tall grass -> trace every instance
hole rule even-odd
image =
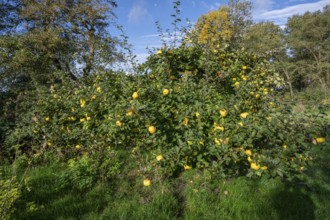
[[[22,191],[22,195],[16,204],[16,210],[12,219],[185,219],[189,220],[200,219],[252,219],[283,219],[298,220],[329,219],[330,213],[330,170],[330,144],[328,143],[321,148],[318,144],[313,151],[314,157],[314,164],[294,183],[288,184],[276,179],[261,178],[257,179],[248,179],[244,177],[233,179],[210,179],[208,175],[197,171],[189,171],[175,179],[171,179],[156,183],[147,188],[143,186],[140,178],[128,178],[124,176],[105,183],[99,183],[92,188],[85,190],[77,190],[67,186],[61,186],[60,179],[61,172],[66,170],[61,164],[43,167],[36,167],[31,170]]]

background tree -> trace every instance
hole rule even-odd
[[[116,26],[114,10],[117,6],[115,1],[106,0],[25,0],[5,1],[1,0],[0,9],[1,16],[0,21],[0,80],[1,110],[0,115],[2,128],[14,126],[18,113],[17,108],[21,102],[28,99],[33,103],[33,90],[61,81],[61,77],[69,77],[73,82],[81,78],[80,82],[85,82],[88,77],[94,74],[99,70],[107,70],[113,63],[123,59],[118,49],[123,43],[109,32],[110,27]],[[5,136],[6,131],[1,130],[1,137]]]
[[[294,93],[294,82],[298,79],[294,78],[297,77],[292,73],[296,71],[296,67],[294,63],[291,62],[289,57],[287,54],[287,45],[285,33],[279,26],[271,22],[260,22],[252,25],[247,29],[243,36],[240,46],[243,47],[250,52],[258,55],[265,58],[271,62],[275,68],[284,78],[290,92],[292,97]]]
[[[111,36],[107,29],[114,24],[114,20],[115,16],[113,10],[117,6],[114,1],[107,0],[99,1],[95,0],[73,1],[47,1],[29,1],[23,0],[24,5],[21,14],[28,23],[28,31],[27,40],[37,46],[38,51],[49,59],[51,65],[47,65],[54,69],[50,71],[58,70],[64,72],[73,79],[81,76],[86,77],[94,72],[98,68],[104,68],[115,61],[119,56],[115,48],[119,44],[119,40]]]
[[[228,4],[230,17],[231,24],[233,31],[233,33],[232,46],[237,47],[239,47],[239,45],[242,39],[243,35],[246,31],[252,24],[253,23],[251,13],[252,9],[252,5],[251,1],[241,0],[229,0]]]
[[[195,26],[194,32],[196,33],[197,37],[197,42],[198,44],[206,46],[207,48],[211,48],[215,49],[219,44],[228,43],[232,40],[233,32],[229,16],[229,8],[224,6],[215,11],[211,11],[207,14],[200,17],[197,22]]]
[[[325,93],[329,86],[330,78],[330,66],[329,62],[330,58],[330,6],[326,6],[322,11],[313,12],[313,13],[308,12],[303,15],[296,15],[288,19],[286,31],[288,44],[288,48],[290,53],[291,61],[294,62],[297,67],[295,73],[297,76],[296,86],[301,89],[305,88],[309,85],[313,83],[319,84]]]
[[[0,42],[2,66],[0,70],[1,74],[1,84],[5,81],[9,82],[23,75],[27,80],[40,85],[45,85],[47,82],[56,78],[54,73],[59,72],[63,73],[68,76],[73,80],[93,74],[98,69],[106,69],[114,62],[122,58],[116,47],[122,43],[116,38],[111,36],[108,30],[110,26],[115,25],[114,21],[115,17],[113,10],[116,6],[116,2],[107,0],[99,1],[94,0],[74,1],[70,0],[64,1],[55,1],[45,0],[41,1],[31,0],[22,0],[16,3],[19,5],[20,27],[13,33],[0,35]],[[11,13],[7,13],[6,23],[3,24],[4,29],[13,25],[7,18],[11,17]],[[15,7],[8,3],[2,6],[11,8]]]
[[[192,32],[196,43],[203,45],[207,45],[209,49],[216,49],[216,47],[223,46],[223,44],[226,44],[232,48],[238,48],[243,36],[243,34],[246,30],[252,23],[251,14],[252,7],[251,2],[247,1],[235,0],[230,0],[227,6],[221,6],[217,11],[211,11],[206,14],[201,16],[196,23]]]
[[[285,44],[285,40],[284,31],[277,25],[271,22],[260,22],[262,23],[257,23],[250,26],[246,31],[243,36],[242,41],[240,45],[245,48],[249,51],[259,55],[264,56],[268,59],[273,61],[277,60],[281,57],[286,55]]]

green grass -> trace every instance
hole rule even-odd
[[[52,166],[33,168],[29,173],[27,180],[27,187],[23,188],[21,197],[17,202],[13,219],[184,219],[188,220],[213,219],[252,219],[280,219],[301,220],[330,219],[330,169],[330,151],[329,142],[321,148],[318,144],[313,151],[315,160],[313,164],[298,181],[289,185],[277,179],[268,179],[264,178],[253,180],[244,177],[233,179],[211,179],[202,173],[193,170],[186,172],[178,178],[156,183],[149,187],[142,187],[142,178],[138,177],[134,178],[121,177],[109,182],[96,184],[93,188],[86,190],[75,190],[68,186],[61,186],[60,175],[64,170],[60,165],[56,164]]]
[[[277,180],[270,180],[264,179],[256,181],[247,180],[246,178],[239,178],[227,183],[219,184],[223,189],[217,190],[218,194],[213,193],[209,189],[199,192],[195,192],[198,196],[191,193],[188,197],[189,204],[188,206],[187,219],[217,219],[217,216],[221,216],[224,219],[316,219],[315,213],[316,208],[311,197],[311,193],[309,193],[304,190],[287,185]],[[319,213],[326,217],[326,208]],[[318,200],[320,195],[314,195],[315,199]],[[326,219],[320,216],[317,219]],[[320,204],[322,209],[324,204]]]

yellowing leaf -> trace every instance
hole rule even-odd
[[[189,121],[190,120],[186,117],[185,117],[182,123],[183,123],[183,125],[187,126]]]
[[[188,165],[184,165],[184,170],[191,170],[192,168],[192,167]]]
[[[225,129],[223,126],[219,126],[215,121],[214,124],[214,130],[221,130],[223,133]]]
[[[87,102],[83,99],[80,99],[80,104],[81,108],[85,107],[86,103]]]
[[[221,116],[224,117],[226,117],[228,113],[225,109],[222,109],[219,111]]]

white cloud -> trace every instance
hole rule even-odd
[[[306,0],[289,0],[288,2],[290,3],[297,2],[302,2]]]
[[[143,35],[142,38],[155,38],[159,37],[159,34],[150,34],[146,35]]]
[[[321,9],[328,4],[330,4],[330,0],[325,0],[321,1],[318,1],[320,2],[301,4],[297,5],[288,7],[283,9],[270,11],[261,14],[261,17],[264,17],[270,19],[275,19],[285,17],[289,17],[298,14],[302,14],[306,12],[307,11],[313,12]]]
[[[167,43],[171,43],[176,37],[176,40],[181,40],[185,33],[179,31],[175,32],[174,31],[169,33],[168,32],[164,33],[163,38],[163,40]],[[150,43],[150,41],[155,42],[162,42],[162,36],[161,36],[158,34],[147,34],[142,36],[142,39],[147,39]]]
[[[253,3],[253,14],[258,14],[263,13],[269,10],[271,10],[274,3],[274,1],[270,0],[254,0]]]
[[[330,0],[321,0],[317,2],[300,4],[283,8],[284,9],[272,10],[266,10],[267,7],[269,7],[272,5],[271,0],[264,0],[269,3],[264,5],[263,6],[262,0],[257,0],[260,4],[259,3],[260,8],[264,7],[265,9],[265,10],[258,11],[263,13],[254,13],[254,19],[258,21],[262,20],[273,21],[275,24],[283,26],[286,22],[288,18],[294,15],[299,15],[303,14],[308,11],[313,12],[318,10],[322,10],[322,8],[328,4],[330,4]]]
[[[204,1],[200,1],[199,4],[203,7],[207,9],[209,11],[214,10],[216,10],[223,4],[216,2],[212,4],[209,4]]]
[[[128,15],[128,21],[131,23],[139,24],[140,23],[143,21],[149,22],[153,20],[152,16],[149,12],[148,10],[144,5],[144,1],[140,1],[140,2],[134,5],[131,9]]]

